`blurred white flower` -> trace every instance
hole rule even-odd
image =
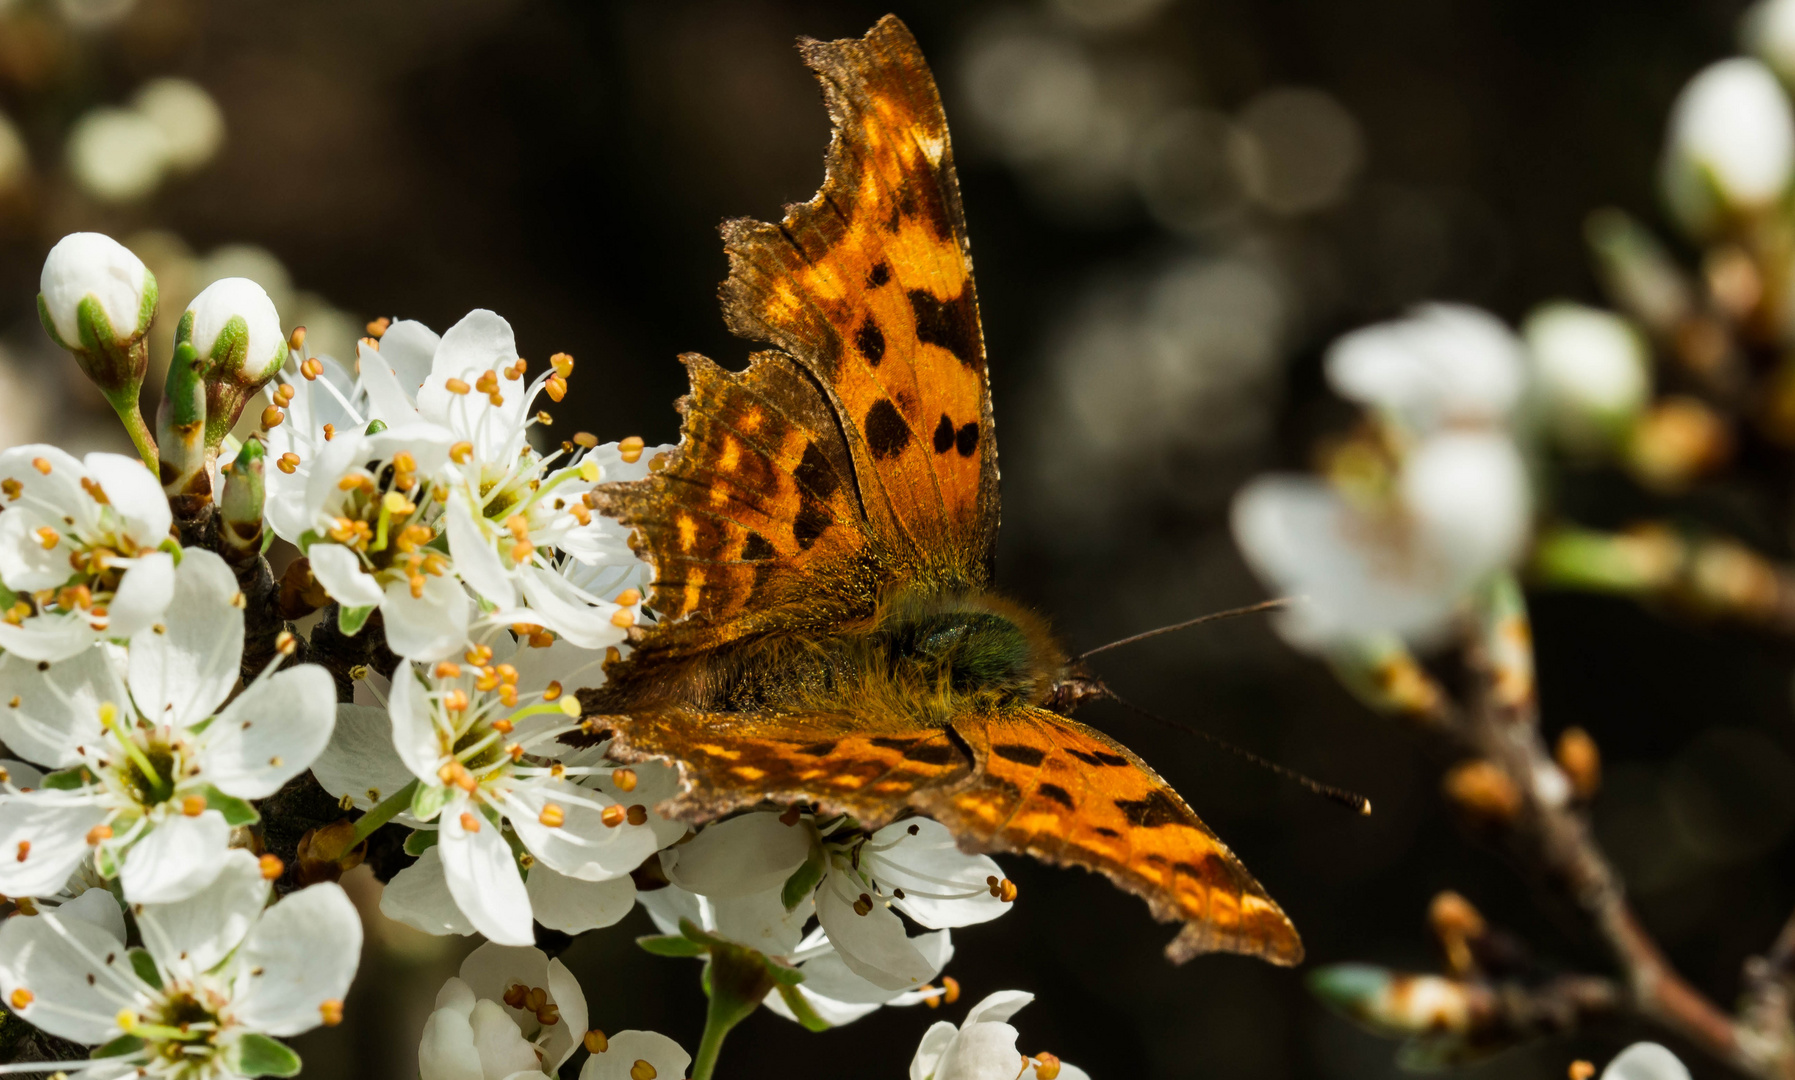
[[[1753,58],[1736,57],[1710,65],[1687,83],[1672,109],[1660,177],[1669,207],[1684,227],[1698,235],[1714,230],[1731,214],[1761,211],[1773,204],[1787,189],[1795,162],[1795,119],[1786,93],[1766,64]]]
[[[1601,1075],[1601,1080],[1690,1080],[1690,1074],[1687,1068],[1670,1050],[1659,1044],[1648,1042],[1638,1042],[1627,1047],[1608,1064]]]
[[[1537,308],[1522,327],[1537,391],[1557,438],[1573,449],[1595,449],[1619,436],[1649,400],[1652,388],[1649,350],[1644,338],[1626,319],[1610,312],[1568,302],[1553,302]]]
[[[1342,336],[1329,348],[1324,363],[1329,382],[1341,396],[1379,410],[1411,432],[1424,433],[1449,424],[1501,424],[1521,398],[1525,382],[1525,357],[1521,341],[1500,320],[1479,309],[1463,305],[1432,303],[1418,306],[1406,318],[1364,327]]]
[[[23,186],[30,176],[30,162],[29,153],[22,136],[15,125],[4,113],[0,113],[0,193]]]
[[[328,743],[334,718],[334,685],[323,668],[307,664],[280,671],[273,664],[224,706],[238,679],[245,622],[235,576],[220,557],[205,550],[187,550],[174,574],[173,596],[160,620],[137,631],[121,655],[113,646],[97,645],[56,664],[31,663],[10,652],[0,657],[0,696],[12,704],[0,712],[0,738],[16,753],[58,772],[30,792],[7,784],[0,801],[0,893],[29,896],[54,894],[90,850],[103,877],[120,877],[125,895],[133,902],[160,903],[184,899],[211,882],[234,828],[257,818],[247,800],[265,798],[308,767]]]
[[[68,136],[67,153],[72,172],[77,184],[93,198],[106,202],[121,203],[139,200],[153,192],[166,173],[169,149],[167,138],[156,124],[136,110],[102,106],[89,112],[76,121]]]
[[[1235,538],[1252,569],[1275,590],[1303,598],[1278,617],[1279,632],[1298,647],[1320,651],[1352,639],[1391,632],[1422,646],[1433,643],[1447,629],[1461,599],[1490,573],[1520,556],[1528,534],[1531,506],[1525,468],[1511,439],[1493,432],[1451,432],[1428,438],[1408,457],[1387,501],[1364,505],[1318,477],[1273,475],[1257,478],[1237,495],[1231,516]]]
[[[1018,991],[998,991],[976,1004],[958,1028],[946,1021],[938,1021],[927,1030],[910,1065],[909,1080],[1025,1080],[1032,1077],[1042,1080],[1089,1080],[1087,1072],[1047,1054],[1023,1055],[1017,1050],[1018,1031],[1007,1021],[1034,999],[1034,994]]]
[[[216,101],[199,85],[189,80],[171,77],[151,79],[139,88],[132,101],[133,108],[156,126],[164,136],[169,167],[183,172],[194,170],[208,163],[216,154],[223,141],[225,132],[223,113]]]
[[[0,617],[0,648],[19,660],[56,661],[76,656],[98,640],[127,638],[151,626],[166,609],[175,590],[175,558],[159,548],[169,541],[172,514],[158,481],[140,461],[121,455],[94,452],[81,461],[52,446],[35,443],[0,452],[0,577],[6,591],[7,610]]]
[[[810,818],[764,812],[744,815],[706,827],[691,841],[668,850],[661,859],[669,879],[686,890],[718,900],[776,890],[808,864],[819,864],[814,891],[817,920],[848,970],[883,990],[893,992],[917,989],[935,976],[940,966],[909,937],[894,908],[929,930],[984,923],[1004,913],[1010,905],[1000,897],[1001,869],[989,857],[962,853],[945,826],[923,818],[897,821],[869,835],[858,829],[836,829],[824,837]]]
[[[141,258],[107,235],[82,231],[64,236],[48,253],[40,277],[40,299],[59,340],[65,347],[81,345],[79,305],[91,296],[106,317],[117,340],[122,343],[147,333],[153,310],[145,311],[146,301],[154,292],[156,283]]]
[[[114,896],[103,890],[88,891],[49,914],[10,917],[0,929],[0,991],[13,1012],[48,1033],[85,1045],[107,1044],[108,1056],[56,1065],[84,1076],[182,1075],[224,1080],[299,1072],[298,1056],[269,1036],[291,1036],[342,1020],[343,1000],[359,963],[363,929],[354,907],[338,884],[325,883],[297,891],[265,910],[271,890],[254,855],[240,849],[223,853],[208,884],[183,903],[134,903],[132,910],[145,949],[127,949],[124,917]],[[180,1063],[179,1073],[164,1069],[169,1061]],[[128,1035],[139,1042],[114,1044]]]
[[[509,947],[487,942],[462,962],[459,977],[448,979],[437,995],[435,1010],[425,1025],[418,1053],[420,1080],[523,1080],[527,1077],[555,1076],[559,1068],[581,1044],[588,1027],[587,1003],[578,982],[559,959],[551,960],[534,947]]]
[[[1795,79],[1795,4],[1788,0],[1758,0],[1742,17],[1740,23],[1740,38],[1743,49],[1763,60],[1787,82]]]

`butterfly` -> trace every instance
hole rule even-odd
[[[1159,919],[1185,923],[1166,951],[1176,963],[1212,950],[1249,954],[1283,965],[1299,963],[1303,946],[1287,915],[1170,786],[1125,746],[1065,714],[1101,686],[1074,665],[1040,618],[989,589],[1000,502],[992,407],[966,230],[944,113],[931,73],[906,26],[888,15],[860,40],[800,42],[800,53],[819,78],[834,128],[822,190],[774,224],[739,218],[722,226],[730,269],[720,295],[727,324],[736,335],[770,345],[738,373],[687,353],[691,393],[680,401],[682,440],[645,479],[600,487],[596,507],[632,529],[632,544],[655,568],[650,604],[661,619],[635,633],[633,652],[608,664],[606,685],[582,693],[589,729],[619,760],[675,762],[683,789],[662,811],[697,824],[752,806],[805,804],[871,828],[917,813],[942,821],[968,850],[1017,853],[1097,871],[1145,899]]]

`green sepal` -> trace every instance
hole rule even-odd
[[[833,1025],[818,1015],[807,999],[795,985],[780,984],[777,988],[779,995],[793,1015],[806,1030],[813,1032],[828,1030]]]
[[[102,1058],[119,1057],[135,1053],[143,1049],[145,1041],[136,1035],[121,1035],[92,1051],[90,1056],[94,1058]]]
[[[436,817],[447,803],[452,799],[453,790],[441,784],[419,784],[413,795],[410,812],[417,821],[428,821]]]
[[[37,307],[40,321],[44,329],[53,342],[66,350],[72,350],[79,345],[72,346],[62,338],[48,309],[47,302],[43,294],[39,293],[37,299]]]
[[[128,949],[128,955],[133,971],[145,983],[157,989],[161,989],[163,985],[161,973],[151,954],[145,949],[139,947]]]
[[[413,830],[402,846],[407,855],[420,856],[427,850],[437,845],[440,839],[440,830],[433,829],[429,830]]]
[[[651,954],[664,957],[687,958],[702,956],[708,952],[707,946],[679,935],[649,935],[636,938],[637,945]]]
[[[804,899],[812,894],[822,880],[827,868],[827,856],[820,844],[813,841],[805,862],[786,879],[782,888],[781,898],[787,912],[795,910]]]
[[[94,849],[95,870],[103,879],[116,879],[119,875],[121,868],[118,857],[110,845],[103,844]]]
[[[233,827],[246,826],[261,821],[259,813],[251,803],[245,800],[225,794],[214,786],[208,785],[205,789],[208,809],[217,810],[222,814],[227,824]]]
[[[283,1043],[259,1033],[250,1032],[239,1036],[233,1049],[235,1071],[246,1077],[272,1076],[289,1077],[299,1074],[302,1062],[295,1052]]]
[[[377,604],[363,607],[339,607],[339,628],[345,636],[354,636],[361,630],[377,607]]]
[[[387,430],[388,426],[383,420],[375,419],[368,424],[365,430],[364,434],[370,436],[378,434]]]
[[[0,582],[0,608],[10,609],[19,601],[20,596]]]
[[[95,782],[95,777],[83,766],[77,766],[47,774],[44,778],[42,787],[51,790],[76,790]]]

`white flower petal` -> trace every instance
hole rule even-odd
[[[814,834],[806,824],[785,825],[777,813],[755,812],[710,825],[701,830],[693,840],[663,853],[663,865],[670,881],[690,891],[715,898],[742,896],[776,890],[808,859]]]
[[[365,811],[396,792],[415,778],[395,749],[393,723],[387,709],[340,703],[336,708],[336,721],[328,744],[311,765],[314,776],[326,791],[339,798],[349,795],[356,807]]]
[[[52,769],[73,766],[82,760],[75,748],[95,742],[103,730],[98,717],[101,704],[110,701],[128,710],[128,698],[105,647],[91,646],[74,656],[41,669],[39,664],[9,652],[0,657],[0,739],[15,753]]]
[[[551,960],[535,947],[506,946],[488,942],[469,955],[460,966],[459,978],[475,997],[500,1003],[513,1024],[529,1030],[540,1022],[534,1014],[502,1004],[507,989],[517,985],[546,989],[549,1001],[557,1006],[562,1019],[534,1037],[544,1051],[550,1073],[574,1051],[585,1032],[588,1018],[587,1003],[577,981],[559,960]]]
[[[479,1059],[469,1018],[473,1005],[470,1000],[468,1015],[445,1007],[432,1012],[426,1023],[419,1046],[418,1061],[420,1080],[486,1080]]]
[[[105,887],[93,887],[88,889],[56,908],[56,914],[63,919],[80,919],[97,926],[119,941],[127,940],[127,932],[121,904]]]
[[[212,884],[177,903],[140,903],[135,910],[144,943],[164,971],[194,973],[208,971],[231,953],[244,939],[261,914],[270,894],[269,884],[263,877],[258,860],[246,850],[234,849],[224,853],[221,867]]]
[[[591,1056],[581,1068],[578,1080],[631,1080],[631,1071],[637,1061],[647,1061],[654,1070],[657,1077],[674,1078],[685,1077],[692,1059],[672,1039],[651,1031],[627,1030],[610,1035],[605,1051]]]
[[[1516,405],[1525,384],[1524,353],[1519,338],[1495,317],[1479,309],[1457,304],[1424,304],[1404,318],[1363,328],[1338,338],[1324,359],[1328,380],[1342,396],[1392,413],[1417,430],[1426,431],[1448,421],[1499,421]]]
[[[169,538],[173,514],[157,477],[137,458],[119,454],[96,452],[85,455],[83,463],[88,474],[100,487],[113,509],[125,522],[127,535],[141,548],[150,550]]]
[[[390,324],[380,340],[380,355],[390,368],[404,394],[413,399],[431,373],[433,361],[442,339],[422,323],[414,320],[399,320]]]
[[[160,631],[154,627],[139,631],[130,641],[128,681],[139,711],[154,723],[172,722],[185,727],[208,717],[223,702],[237,680],[244,633],[244,614],[234,601],[240,592],[233,573],[221,557],[207,550],[187,549],[176,571],[176,589]]]
[[[121,879],[126,898],[133,903],[169,903],[185,900],[211,884],[223,868],[223,855],[228,848],[230,828],[219,811],[207,810],[194,817],[171,812],[132,845],[125,858]]]
[[[481,1071],[489,1078],[509,1077],[519,1073],[541,1075],[534,1045],[524,1039],[518,1026],[502,1005],[490,999],[480,999],[469,1017]]]
[[[28,991],[32,1002],[16,1010],[21,1017],[52,1035],[89,1045],[103,1042],[119,1033],[114,1020],[122,1000],[139,999],[143,987],[130,970],[124,942],[92,922],[78,918],[65,919],[52,913],[31,917],[15,916],[0,924],[0,993],[10,1005],[19,990]]]
[[[65,235],[48,253],[41,274],[39,292],[63,343],[74,347],[80,344],[78,309],[82,300],[91,295],[96,300],[115,334],[122,340],[136,335],[150,272],[138,256],[109,236],[94,232],[78,232]]]
[[[0,796],[0,893],[15,896],[48,897],[60,892],[88,850],[85,838],[90,830],[106,821],[109,813],[89,798],[75,792],[33,791],[25,794]]]
[[[427,848],[417,862],[399,872],[384,888],[379,909],[387,917],[432,935],[466,935],[474,933],[474,926],[461,911],[449,892],[438,845]]]
[[[369,411],[372,418],[381,420],[392,427],[419,422],[419,414],[389,363],[384,349],[376,350],[364,342],[357,346],[361,384],[368,394]]]
[[[1673,1053],[1662,1045],[1650,1042],[1638,1042],[1629,1046],[1613,1059],[1603,1071],[1601,1080],[1690,1080],[1689,1070]]]
[[[447,538],[456,573],[486,600],[502,608],[514,607],[517,603],[516,590],[493,545],[475,519],[464,494],[457,494],[451,498],[447,511]]]
[[[608,828],[602,820],[602,810],[611,800],[596,791],[579,788],[565,780],[548,780],[516,789],[507,803],[507,815],[524,846],[542,863],[563,874],[591,882],[628,875],[660,847],[652,829],[628,824]],[[564,823],[555,827],[544,826],[538,819],[549,802],[561,807]]]
[[[330,739],[337,709],[335,683],[322,666],[308,664],[286,669],[251,686],[225,709],[204,732],[201,760],[205,777],[226,794],[245,799],[266,798],[313,763]]]
[[[941,1057],[957,1036],[958,1030],[951,1022],[937,1021],[928,1028],[910,1065],[909,1080],[930,1080],[935,1074]]]
[[[477,814],[463,798],[452,801],[439,818],[441,858],[450,893],[474,927],[491,941],[509,945],[529,945],[534,943],[531,908],[524,883],[511,850],[497,827]],[[463,814],[470,815],[464,825]]]
[[[989,857],[962,852],[950,830],[932,819],[920,818],[893,823],[875,833],[868,848],[894,843],[893,847],[876,855],[877,869],[872,873],[887,897],[902,889],[906,898],[894,901],[894,906],[921,925],[932,929],[967,926],[990,921],[1011,908],[984,886],[989,877],[1005,877],[998,865]],[[964,899],[931,899],[923,893],[970,893]]]
[[[444,759],[433,717],[427,689],[410,663],[403,661],[394,674],[388,696],[388,709],[392,742],[399,757],[415,778],[428,785],[442,783],[436,773]]]
[[[0,621],[0,646],[8,655],[35,662],[57,662],[69,660],[94,644],[98,636],[84,616],[77,612],[62,614],[43,614],[27,617],[19,627]],[[0,527],[4,526],[5,518],[0,516]]]
[[[816,894],[816,907],[818,920],[849,970],[880,987],[894,991],[914,989],[929,981],[935,974],[928,960],[908,938],[902,920],[883,904],[875,903],[864,916],[854,910],[855,897],[842,895],[849,884],[826,880]]]
[[[342,1002],[358,968],[363,936],[360,918],[344,891],[334,883],[322,883],[296,891],[269,908],[245,940],[239,955],[238,1019],[249,1028],[278,1036],[296,1035],[322,1023],[321,1007],[327,1002]]]
[[[163,617],[174,597],[176,570],[172,555],[158,551],[140,557],[121,579],[108,608],[108,618],[105,633],[110,638],[128,638],[151,626]]]
[[[982,999],[971,1009],[962,1024],[962,1028],[983,1022],[1006,1022],[1036,998],[1034,994],[1022,991],[996,991]]]
[[[1018,1031],[1008,1023],[984,1022],[965,1025],[943,1054],[934,1075],[934,1080],[1014,1080],[1021,1057],[1017,1049]]]
[[[530,565],[521,568],[519,576],[526,604],[537,614],[540,623],[577,646],[588,649],[598,649],[623,642],[627,631],[610,621],[619,606],[606,602],[590,604],[570,582],[556,572],[542,567]]]
[[[450,977],[436,995],[435,1009],[448,1009],[465,1018],[470,1014],[477,1000],[477,994],[465,981],[458,977]]]
[[[326,592],[344,608],[360,608],[377,606],[381,603],[384,593],[378,581],[363,569],[358,555],[348,546],[332,543],[314,543],[306,551],[313,575]]]
[[[395,654],[423,662],[443,659],[459,651],[467,642],[470,607],[470,599],[457,578],[427,576],[422,598],[413,599],[406,582],[394,582],[386,587],[381,605],[388,644]]]
[[[587,1028],[589,1017],[587,1002],[577,980],[559,958],[549,961],[548,970],[548,985],[549,999],[557,1004],[561,1017],[543,1046],[551,1074],[567,1060],[580,1045]]]
[[[525,883],[535,920],[548,928],[570,934],[579,934],[594,929],[610,926],[622,920],[634,906],[636,895],[635,883],[627,875],[604,881],[584,881],[561,874],[545,866],[539,865],[532,869]]]
[[[1531,503],[1525,466],[1512,440],[1504,434],[1469,431],[1443,433],[1426,440],[1410,454],[1399,481],[1402,503],[1416,520],[1421,539],[1432,548],[1452,576],[1447,588],[1462,588],[1496,568],[1510,564],[1520,555],[1529,534]]]
[[[806,994],[849,1005],[880,1005],[903,992],[880,987],[852,971],[837,951],[831,951],[801,964],[805,979],[801,985]],[[954,954],[949,931],[941,930],[915,937],[911,942],[933,970],[928,982],[937,977]]]

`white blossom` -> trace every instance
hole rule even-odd
[[[1588,449],[1618,437],[1649,400],[1651,389],[1650,355],[1642,335],[1625,319],[1613,313],[1568,302],[1552,302],[1533,311],[1523,327],[1536,388],[1557,436],[1571,448]]]
[[[146,299],[152,299],[155,283],[143,261],[121,244],[102,233],[80,232],[67,235],[48,252],[40,277],[40,294],[44,309],[63,345],[73,347],[81,344],[78,306],[91,296],[105,316],[120,343],[146,334],[152,311],[146,311]]]
[[[1520,399],[1526,381],[1522,343],[1496,317],[1470,306],[1434,303],[1417,306],[1406,318],[1365,327],[1342,336],[1329,348],[1324,363],[1330,385],[1344,397],[1379,410],[1412,431],[1427,432],[1449,423],[1500,424]]]
[[[625,1030],[609,1037],[601,1049],[590,1056],[581,1068],[578,1080],[636,1080],[645,1075],[661,1080],[678,1080],[685,1076],[691,1059],[676,1042],[665,1036],[652,1031]]]
[[[33,444],[0,452],[0,581],[11,594],[0,627],[0,648],[21,660],[56,661],[75,656],[99,640],[125,638],[154,623],[168,605],[174,589],[174,557],[158,548],[168,542],[172,515],[158,481],[140,461],[119,454],[93,453],[81,461],[52,446]]]
[[[1601,1075],[1601,1080],[1690,1080],[1689,1070],[1672,1052],[1660,1044],[1649,1042],[1638,1042],[1627,1047],[1608,1064]]]
[[[235,576],[216,554],[189,549],[175,571],[174,596],[162,621],[137,631],[124,649],[100,644],[60,663],[34,663],[8,653],[0,663],[0,737],[14,752],[58,772],[32,791],[10,782],[0,790],[0,892],[21,896],[53,895],[90,850],[102,875],[121,877],[125,895],[134,902],[171,902],[190,896],[216,876],[232,827],[255,819],[247,800],[266,797],[309,766],[328,741],[333,722],[335,687],[322,667],[304,665],[277,672],[273,664],[226,705],[238,675],[244,629]]]
[[[418,1053],[420,1080],[522,1080],[527,1077],[552,1076],[580,1045],[587,1030],[587,1003],[578,982],[559,959],[550,960],[538,949],[486,943],[469,955],[461,965],[459,976],[448,980],[437,995],[435,1009],[425,1026]]]
[[[561,642],[543,650],[517,648],[503,635],[496,646],[472,646],[462,659],[426,667],[404,662],[394,674],[386,705],[392,740],[383,748],[365,734],[369,710],[345,706],[339,719],[343,732],[315,772],[327,791],[354,799],[391,786],[401,764],[415,783],[409,804],[410,819],[432,831],[437,842],[390,884],[381,905],[390,916],[432,933],[478,932],[502,944],[525,945],[532,943],[532,894],[523,877],[544,868],[592,887],[625,878],[661,844],[642,804],[626,805],[580,780],[613,772],[604,765],[567,765],[549,759],[560,736],[581,730],[578,702],[555,674],[574,679],[592,664],[591,655]],[[545,907],[585,899],[621,916],[628,908],[624,884],[545,897]],[[506,835],[510,834],[528,855],[522,867]]]
[[[1699,236],[1716,228],[1730,215],[1755,213],[1769,208],[1787,189],[1795,163],[1795,119],[1785,92],[1770,69],[1756,58],[1736,57],[1709,65],[1686,85],[1672,108],[1660,179],[1668,204],[1683,226]]]
[[[998,991],[975,1005],[958,1028],[943,1020],[928,1028],[910,1065],[909,1080],[1020,1080],[1031,1077],[1056,1076],[1061,1080],[1089,1080],[1086,1072],[1046,1054],[1024,1055],[1017,1050],[1018,1031],[1007,1021],[1034,999],[1034,995],[1019,991]]]
[[[296,1071],[298,1059],[269,1036],[291,1036],[341,1019],[344,998],[358,965],[362,934],[358,913],[337,884],[320,884],[298,891],[264,910],[271,892],[257,859],[241,849],[223,853],[209,885],[179,903],[136,903],[132,909],[144,949],[127,949],[125,923],[116,899],[102,889],[84,893],[52,913],[10,918],[0,929],[0,992],[16,1014],[48,1033],[85,1045],[106,1044],[107,1056],[57,1066],[87,1076],[142,1076],[180,1080],[231,1080],[269,1073],[274,1062]]]

